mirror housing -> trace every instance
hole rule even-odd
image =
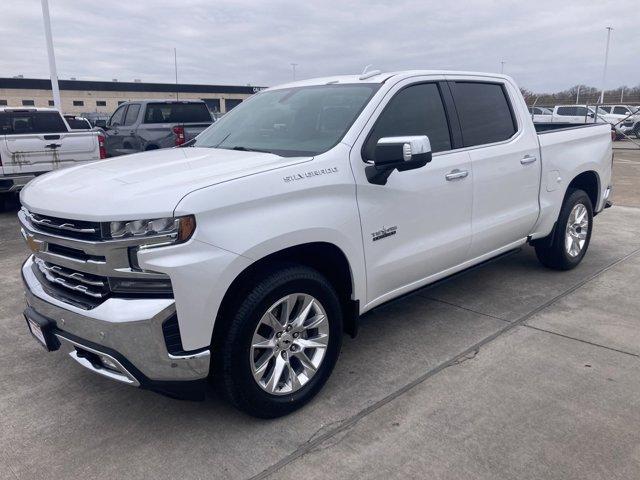
[[[385,137],[378,140],[374,153],[374,164],[366,167],[365,171],[368,181],[373,184],[384,185],[393,170],[404,171],[423,167],[432,160],[432,155],[430,141],[426,135],[412,136]]]

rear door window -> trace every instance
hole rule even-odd
[[[211,123],[212,119],[208,108],[205,103],[186,103],[177,102],[173,103],[149,103],[146,108],[144,123],[187,123],[204,122]]]
[[[517,125],[504,86],[500,84],[479,82],[457,82],[452,82],[452,91],[462,131],[464,147],[500,142],[510,138],[517,132]]]
[[[434,83],[424,83],[407,87],[400,91],[391,99],[378,119],[369,136],[363,150],[363,156],[365,160],[372,160],[377,142],[381,138],[399,136],[428,135],[433,153],[451,149],[451,140],[447,118],[438,85]]]

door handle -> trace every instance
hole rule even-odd
[[[536,161],[537,159],[537,157],[529,155],[525,155],[520,161],[521,164],[524,165],[532,163]]]
[[[463,170],[455,169],[445,175],[446,180],[449,181],[460,179],[467,177],[469,172],[466,170]]]

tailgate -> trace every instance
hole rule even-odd
[[[35,134],[26,134],[8,135],[4,136],[5,155],[3,155],[4,174],[43,172],[87,161],[99,159],[99,151],[96,132],[78,132],[76,133]]]
[[[200,124],[185,124],[183,125],[185,133],[185,140],[188,141],[194,138],[211,125],[211,123],[202,123]]]

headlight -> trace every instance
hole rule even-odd
[[[169,217],[144,220],[122,221],[116,221],[108,223],[108,230],[110,238],[115,239],[140,237],[160,235],[174,236],[174,243],[179,243],[187,241],[192,235],[196,226],[195,217],[191,215],[180,217]]]

